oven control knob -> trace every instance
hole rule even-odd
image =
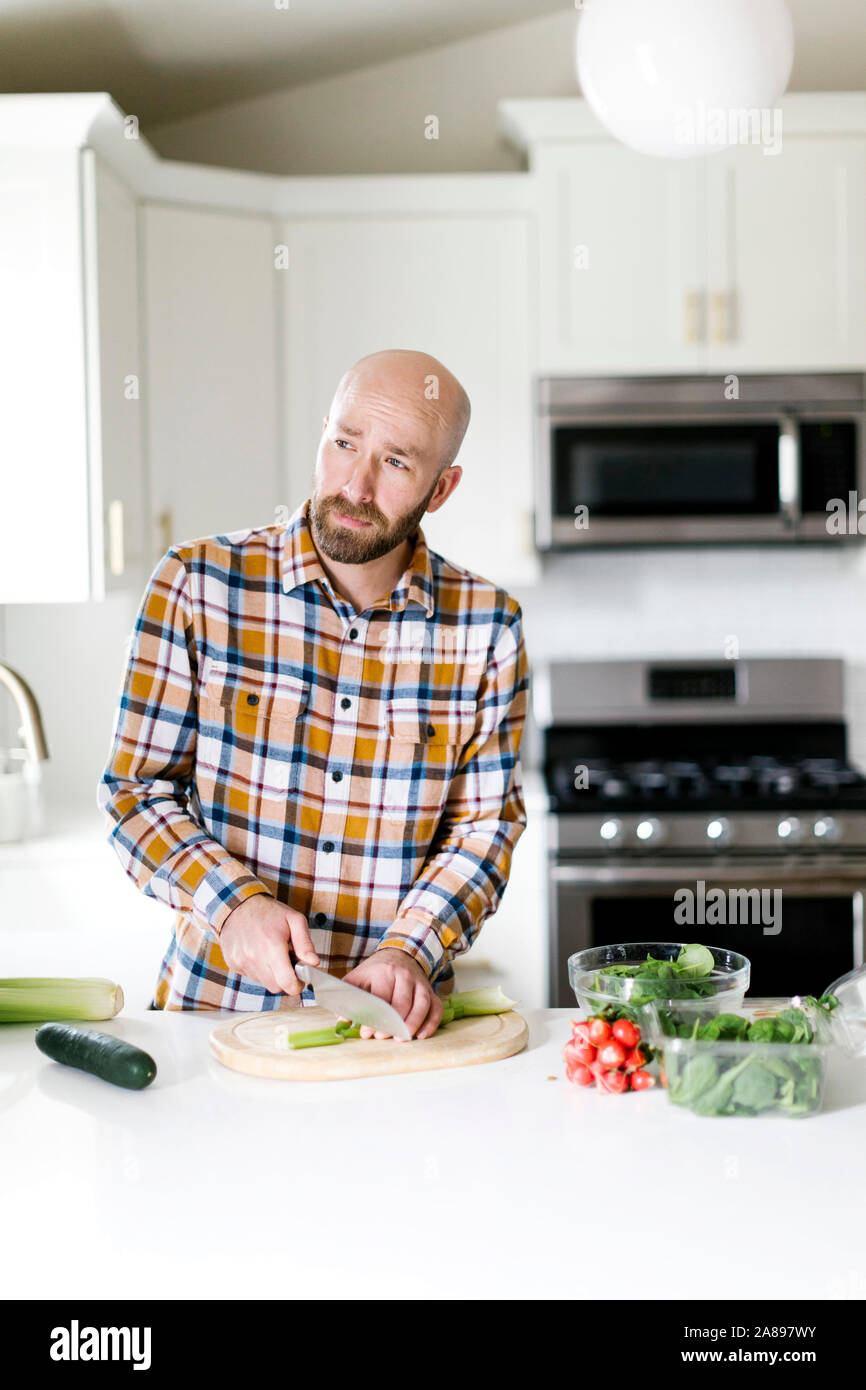
[[[602,840],[609,845],[616,845],[622,842],[623,834],[623,826],[622,821],[617,818],[609,818],[602,822],[599,833]]]
[[[733,837],[733,831],[730,821],[724,817],[717,817],[708,822],[706,828],[706,836],[714,847],[723,847],[729,845]]]
[[[801,837],[801,826],[798,818],[793,816],[784,818],[778,823],[777,830],[778,839],[791,843],[798,843]]]
[[[635,827],[636,838],[643,843],[660,842],[664,839],[663,828],[659,820],[653,817],[649,817],[640,820]]]
[[[832,816],[823,816],[816,819],[813,825],[813,834],[815,838],[825,843],[834,843],[838,841],[841,835],[841,827],[838,821]]]

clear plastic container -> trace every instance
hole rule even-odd
[[[641,1021],[644,1008],[654,1001],[664,1004],[695,998],[707,1010],[720,1011],[741,1005],[749,984],[750,963],[746,957],[724,948],[709,947],[714,959],[714,967],[709,975],[695,979],[681,978],[624,977],[600,974],[603,967],[614,964],[639,964],[651,956],[657,959],[675,960],[686,943],[656,942],[629,942],[595,947],[573,954],[568,961],[568,977],[580,1006],[590,1016],[610,1004],[626,1005],[637,1021]]]
[[[648,1039],[665,1074],[666,1089],[669,1101],[702,1116],[771,1114],[801,1117],[817,1113],[822,1107],[828,1056],[835,1045],[831,1016],[799,999],[755,998],[721,1012],[700,1001],[656,1001],[644,1010]],[[750,1024],[762,1018],[776,1017],[795,1007],[808,1019],[812,1041],[770,1042],[684,1037],[698,1024],[713,1022],[724,1027],[724,1016],[732,1015],[746,1019]]]

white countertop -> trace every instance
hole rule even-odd
[[[208,1053],[207,1035],[223,1015],[159,1014],[131,1006],[113,1023],[94,1025],[146,1047],[159,1062],[156,1082],[142,1093],[128,1092],[48,1061],[33,1045],[33,1025],[0,1029],[4,1259],[0,1295],[6,1298],[371,1297],[453,1300],[484,1297],[573,1298],[622,1297],[622,1259],[652,1297],[860,1299],[866,1295],[866,1065],[834,1059],[822,1114],[808,1119],[701,1119],[673,1108],[662,1091],[611,1097],[566,1083],[559,1052],[569,1033],[570,1010],[528,1011],[530,1047],[514,1058],[482,1066],[332,1083],[294,1083],[247,1078],[222,1068]]]

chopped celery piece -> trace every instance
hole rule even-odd
[[[343,1034],[336,1027],[292,1032],[288,1034],[288,1043],[290,1047],[296,1049],[341,1043],[345,1040]]]

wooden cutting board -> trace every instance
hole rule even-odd
[[[220,1024],[210,1034],[209,1043],[213,1055],[228,1068],[260,1077],[302,1081],[324,1081],[481,1064],[505,1058],[523,1050],[528,1038],[528,1027],[523,1017],[514,1012],[455,1020],[427,1039],[398,1042],[393,1040],[349,1039],[338,1045],[292,1050],[284,1040],[288,1030],[303,1030],[333,1026],[337,1016],[316,1005],[297,1010],[272,1011],[243,1016]]]

